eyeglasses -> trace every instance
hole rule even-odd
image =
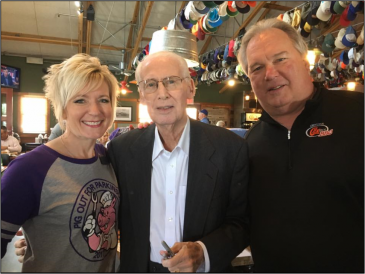
[[[186,77],[182,78],[177,76],[172,76],[164,78],[160,81],[153,79],[144,80],[139,82],[138,85],[142,90],[144,93],[149,94],[154,93],[158,88],[158,86],[159,82],[163,82],[162,83],[167,90],[170,91],[177,89],[180,87],[183,80],[191,77]]]

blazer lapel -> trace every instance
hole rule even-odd
[[[186,201],[185,210],[183,240],[187,239],[192,240],[199,237],[203,234],[206,220],[208,213],[212,196],[214,191],[218,170],[216,166],[209,160],[215,149],[211,144],[206,134],[198,121],[190,120],[191,124],[190,131],[190,139],[189,160],[187,186]]]
[[[127,188],[130,207],[130,212],[132,219],[132,224],[138,236],[136,240],[140,245],[136,243],[139,248],[143,249],[148,248],[148,255],[149,253],[150,219],[151,184],[152,154],[153,149],[155,125],[150,125],[145,131],[132,145],[130,148],[130,153],[131,157],[127,163],[126,174],[122,175],[127,177]]]

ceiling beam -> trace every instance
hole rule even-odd
[[[130,70],[132,66],[132,62],[135,55],[136,56],[139,46],[138,46],[142,38],[142,35],[146,26],[148,20],[154,3],[154,1],[148,1],[147,7],[142,21],[142,25],[139,30],[137,38],[135,42],[135,46],[131,54],[131,57],[128,64],[128,68],[126,69]],[[124,81],[126,81],[128,80],[128,76],[125,76]]]
[[[226,85],[222,87],[219,91],[219,95],[220,94],[222,93],[230,87],[227,83]]]
[[[332,58],[336,58],[341,54],[343,50],[340,50],[332,53]]]
[[[262,2],[260,3],[265,3],[263,7],[269,9],[284,11],[288,11],[293,9],[293,8],[285,6],[280,5],[273,3],[268,3]]]
[[[140,7],[140,1],[136,1],[134,9],[134,11],[132,19],[130,23],[131,23],[129,31],[128,39],[126,45],[127,48],[131,48],[132,44],[133,35],[134,31],[134,28],[138,18],[138,15]],[[127,54],[126,55],[125,53],[123,62],[126,62]]]
[[[210,35],[206,40],[203,46],[200,51],[199,55],[200,55],[206,52],[207,49],[210,44],[213,37],[213,36]]]
[[[179,10],[179,14],[182,10],[182,8],[183,10],[189,1],[182,1],[182,3]]]
[[[337,17],[333,23],[327,28],[322,30],[321,33],[321,35],[325,36],[330,33],[333,32],[338,29],[341,28],[340,23],[340,16],[337,16]]]
[[[83,39],[83,15],[85,14],[81,13],[78,16],[78,53],[82,53]]]
[[[241,29],[245,28],[253,19],[257,14],[263,7],[266,4],[268,4],[264,1],[258,3],[261,3],[256,6],[256,7],[249,15],[244,21],[235,33],[232,38],[233,39],[235,39],[238,35]]]
[[[271,10],[270,8],[267,8],[262,14],[257,21],[257,22],[263,20],[265,17]],[[272,1],[269,3],[274,4],[278,1]]]
[[[31,35],[19,33],[5,32],[1,32],[1,39],[3,40],[20,41],[24,42],[43,43],[49,44],[66,45],[78,46],[79,43],[77,39],[71,40],[71,39],[55,37],[42,36],[38,35]],[[120,51],[123,49],[129,51],[130,51],[134,48],[128,48],[118,47],[106,45],[96,45],[92,44],[91,43],[90,48],[96,48],[105,49],[109,50]],[[82,43],[82,47],[86,47],[86,43]]]
[[[86,47],[85,52],[90,55],[91,42],[91,38],[92,24],[93,21],[89,20],[85,21],[87,22],[86,39]],[[95,11],[95,8],[93,4],[93,1],[87,1],[87,9],[92,4]]]

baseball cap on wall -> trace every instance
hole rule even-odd
[[[327,34],[322,45],[322,50],[327,53],[332,53],[333,49],[334,51],[335,45],[335,40],[332,34],[330,33],[328,34]]]
[[[356,38],[356,33],[352,26],[350,26],[346,28],[346,30],[345,34],[342,39],[342,43],[347,47],[352,47],[356,46],[356,42],[357,36]]]
[[[316,13],[317,18],[321,20],[322,21],[326,22],[327,21],[331,18],[332,14],[330,10],[331,2],[329,1],[322,1],[321,4]]]
[[[342,40],[342,39],[346,32],[346,29],[344,28],[342,28],[339,32],[336,38],[335,42],[335,46],[340,49],[343,49],[347,46],[343,45]]]
[[[320,21],[317,17],[316,15],[317,11],[319,8],[320,7],[315,7],[317,8],[312,9],[309,13],[306,19],[307,23],[312,26],[317,26]]]

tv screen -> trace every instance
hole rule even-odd
[[[20,69],[12,66],[4,65],[6,64],[1,64],[1,87],[7,87],[15,89],[19,89],[20,87]]]

